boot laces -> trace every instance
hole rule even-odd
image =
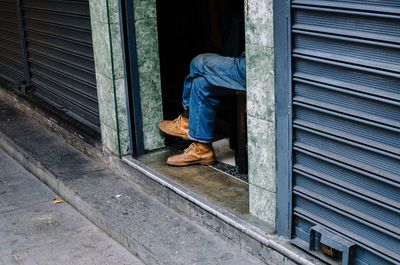
[[[196,153],[197,152],[199,151],[198,146],[195,142],[194,142],[190,144],[189,147],[184,150],[184,153],[187,153],[193,149],[195,149]]]
[[[182,121],[182,117],[183,119],[182,115],[180,115],[176,118],[175,122],[179,129],[181,127]]]
[[[180,124],[180,116],[178,116],[174,121],[175,124],[179,126]]]

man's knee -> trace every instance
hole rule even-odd
[[[205,54],[201,54],[199,55],[198,55],[194,58],[192,60],[190,65],[191,69],[199,73],[202,73],[204,68],[204,66],[206,62],[206,56]]]
[[[215,63],[216,62],[214,62],[217,57],[217,55],[212,53],[205,53],[203,54],[198,55],[193,59],[192,59],[190,67],[191,67],[192,71],[194,71],[201,74],[204,74],[212,68]]]

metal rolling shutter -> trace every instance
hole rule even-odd
[[[33,94],[50,103],[74,118],[94,129],[99,131],[99,118],[96,85],[92,43],[90,17],[88,0],[76,0],[72,1],[64,0],[23,0],[23,13],[29,64],[30,68]]]
[[[352,243],[349,264],[400,264],[400,0],[293,0],[291,10],[292,14],[293,120],[293,242],[307,250],[315,235],[339,235],[349,247]]]
[[[9,83],[15,88],[17,88],[26,81],[22,49],[22,42],[21,38],[18,11],[18,0],[1,0],[0,3],[1,8],[0,9],[0,77],[7,81]]]

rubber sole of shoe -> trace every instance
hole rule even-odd
[[[189,140],[188,136],[187,135],[172,133],[162,129],[163,128],[159,128],[161,131],[167,135],[177,137],[183,138],[181,139],[185,140]]]
[[[183,166],[195,165],[199,164],[201,165],[208,166],[213,164],[217,161],[214,159],[209,159],[207,160],[203,160],[195,162],[190,162],[174,163],[169,163],[167,160],[167,164],[170,166],[182,167]]]

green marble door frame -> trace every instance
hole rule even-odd
[[[89,0],[91,20],[93,45],[98,97],[100,114],[102,141],[103,149],[116,155],[123,156],[131,153],[130,125],[128,92],[122,43],[122,36],[120,20],[119,0]],[[138,69],[142,116],[143,141],[145,150],[153,150],[164,146],[164,140],[158,129],[157,124],[163,118],[162,109],[160,72],[159,65],[156,9],[155,0],[134,0],[134,7]]]
[[[152,150],[160,148],[164,146],[164,139],[158,128],[158,124],[163,118],[160,67],[159,50],[157,24],[156,4],[156,0],[134,0],[134,11],[136,34],[136,38],[140,95],[142,110],[143,136],[145,150]]]
[[[122,50],[122,45],[121,32],[119,20],[118,0],[89,0],[94,58],[96,74],[97,89],[103,150],[121,156],[130,152],[129,125],[125,68]]]
[[[245,0],[245,16],[247,87],[248,133],[250,209],[251,214],[275,226],[276,201],[275,160],[275,120],[274,81],[273,13],[272,0]],[[103,145],[105,149],[119,155],[129,154],[130,150],[129,119],[127,85],[122,50],[122,44],[118,0],[90,0],[90,6],[93,36],[93,44],[95,61]],[[146,150],[153,150],[164,146],[164,141],[156,125],[163,119],[162,106],[160,68],[157,27],[156,0],[134,0],[134,9],[139,81],[143,126],[144,145]]]

